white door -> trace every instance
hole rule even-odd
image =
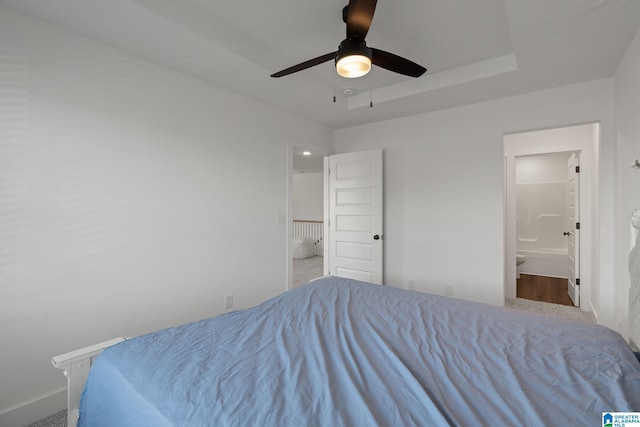
[[[579,188],[579,160],[577,154],[573,153],[568,161],[568,174],[569,178],[568,185],[568,217],[569,221],[568,244],[569,266],[568,273],[568,293],[575,306],[580,306],[580,292],[579,288],[580,280],[580,258],[579,253],[580,243]]]
[[[328,236],[325,254],[328,260],[328,273],[332,275],[375,283],[382,284],[383,274],[383,191],[382,149],[366,151],[329,156],[328,185],[329,194],[328,219]]]

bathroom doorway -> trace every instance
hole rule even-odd
[[[568,218],[562,213],[558,205],[548,206],[549,200],[562,198],[563,210],[567,209],[568,196],[566,192],[567,184],[555,183],[553,178],[540,179],[536,184],[530,180],[541,173],[540,169],[549,168],[540,163],[544,156],[554,159],[558,165],[562,164],[564,172],[568,171],[568,164],[564,160],[573,153],[578,153],[581,162],[578,192],[581,196],[578,205],[581,214],[578,246],[582,263],[578,273],[580,296],[578,306],[586,312],[590,305],[591,279],[598,266],[592,252],[592,237],[597,225],[593,223],[591,212],[597,211],[591,201],[595,200],[592,182],[597,182],[598,153],[600,130],[599,123],[581,125],[511,134],[504,136],[505,172],[505,243],[505,299],[514,301],[518,292],[518,270],[522,283],[523,274],[530,270],[535,273],[526,276],[536,276],[532,282],[548,282],[543,286],[558,288],[556,279],[567,280],[568,249],[564,249],[564,242],[568,240],[565,234],[571,230]],[[531,193],[520,198],[539,197],[544,187],[552,192],[536,204],[521,202],[519,207],[517,198],[518,178],[516,167],[518,160],[534,168],[528,172],[519,172],[521,187],[529,187],[523,191]],[[556,269],[548,273],[541,273],[540,262]],[[547,253],[544,260],[538,259],[536,245]],[[520,237],[518,233],[518,215],[526,217],[524,222],[520,221]],[[546,231],[537,228],[550,224],[554,226]],[[525,258],[524,262],[517,257],[519,242],[521,255]],[[522,252],[530,249],[530,253]],[[545,277],[552,279],[539,279]]]
[[[515,186],[516,208],[516,258],[517,276],[516,297],[538,301],[571,306],[579,305],[579,286],[575,286],[575,278],[579,276],[579,266],[575,268],[579,256],[574,249],[578,231],[570,225],[576,221],[571,219],[575,216],[575,201],[579,194],[575,190],[575,173],[579,152],[558,152],[519,156],[515,158],[516,176]]]

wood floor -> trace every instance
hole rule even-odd
[[[568,295],[568,280],[542,276],[529,275],[521,274],[521,278],[517,280],[517,297],[520,298],[570,306],[575,306]]]

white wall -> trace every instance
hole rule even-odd
[[[293,175],[293,219],[298,220],[306,220],[323,221],[323,173],[299,173]]]
[[[602,124],[599,189],[612,193],[613,165],[612,79],[603,79],[589,82],[410,117],[340,130],[336,132],[335,143],[337,153],[380,147],[384,149],[385,222],[385,283],[396,286],[406,286],[407,280],[416,280],[416,289],[443,294],[447,284],[453,286],[453,296],[501,305],[504,297],[503,150],[503,136],[509,133],[598,121]],[[604,234],[611,234],[612,224],[611,212],[604,208],[599,214],[602,221],[599,230]],[[605,263],[598,272],[597,280],[605,279],[607,284],[611,283],[612,266]],[[612,244],[606,239],[600,239],[601,250],[611,252]]]
[[[616,182],[617,198],[615,215],[617,244],[616,249],[616,275],[615,279],[616,293],[615,321],[624,336],[628,336],[628,295],[629,287],[628,256],[630,248],[630,243],[628,219],[633,209],[640,208],[640,170],[630,168],[630,164],[640,156],[640,33],[637,33],[615,75],[615,103],[617,167]]]
[[[225,294],[234,294],[235,309],[254,305],[285,290],[285,226],[276,224],[277,213],[286,213],[287,139],[302,139],[330,147],[333,131],[45,24],[4,8],[0,8],[0,263],[0,343],[0,426],[22,425],[65,407],[64,376],[49,363],[52,356],[117,336],[131,336],[223,313]],[[252,260],[253,268],[245,268],[246,257],[257,244],[271,248]]]

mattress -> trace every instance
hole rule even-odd
[[[329,276],[279,295],[256,307],[141,336],[106,349],[93,364],[81,400],[79,426],[296,426],[559,425],[601,425],[602,411],[640,411],[640,364],[622,336],[605,327]]]

